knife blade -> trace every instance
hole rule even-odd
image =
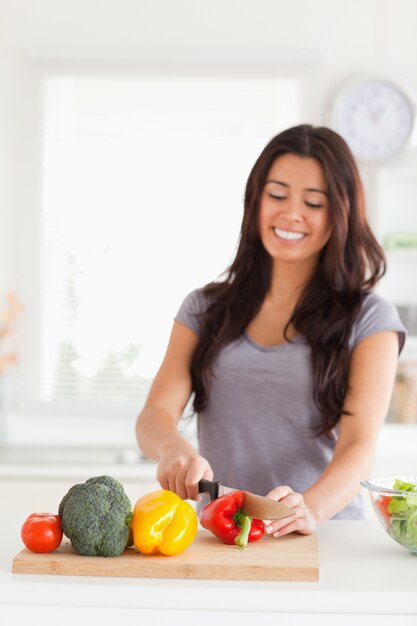
[[[295,513],[291,508],[284,504],[275,500],[261,496],[245,491],[245,501],[243,511],[246,515],[260,519],[280,519],[291,516]],[[221,496],[239,490],[223,485],[219,482],[202,479],[199,482],[199,493],[209,493],[211,501]]]

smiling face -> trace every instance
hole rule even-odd
[[[309,157],[301,157],[291,153],[287,153],[277,158],[269,170],[261,196],[259,211],[259,231],[262,243],[274,262],[306,263],[313,268],[317,265],[320,253],[330,237],[331,230],[326,180],[322,166],[316,159]]]

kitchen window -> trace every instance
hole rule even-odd
[[[42,146],[39,223],[37,231],[39,256],[36,302],[29,302],[22,324],[35,314],[40,337],[24,348],[32,353],[19,370],[19,392],[15,400],[17,411],[55,416],[135,416],[142,406],[165,349],[174,315],[187,292],[219,276],[231,261],[241,222],[245,181],[256,157],[269,139],[281,129],[301,122],[300,80],[293,77],[194,76],[63,73],[45,73],[41,79]]]

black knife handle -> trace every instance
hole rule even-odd
[[[199,482],[199,493],[209,493],[211,501],[218,498],[219,492],[219,483],[205,479],[201,479]]]

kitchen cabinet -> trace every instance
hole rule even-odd
[[[377,185],[376,196],[372,199],[376,201],[377,213],[375,220],[376,233],[383,244],[389,255],[388,261],[394,263],[396,259],[406,261],[416,268],[417,258],[417,179],[415,167],[415,161],[412,167],[405,166],[401,167],[388,166],[380,167],[377,173]],[[411,294],[404,284],[404,295],[401,299],[405,302],[417,302],[415,294]]]
[[[365,185],[367,210],[372,227],[379,241],[384,246],[387,262],[387,272],[376,287],[377,292],[383,297],[397,306],[401,318],[408,331],[408,338],[400,360],[389,416],[390,421],[401,423],[417,423],[417,291],[414,287],[417,271],[417,155],[414,150],[386,163],[361,165],[361,173]]]
[[[395,422],[401,424],[413,424],[417,426],[417,337],[409,336],[399,360],[390,408],[387,418],[389,422]],[[404,319],[402,323],[406,323]]]

